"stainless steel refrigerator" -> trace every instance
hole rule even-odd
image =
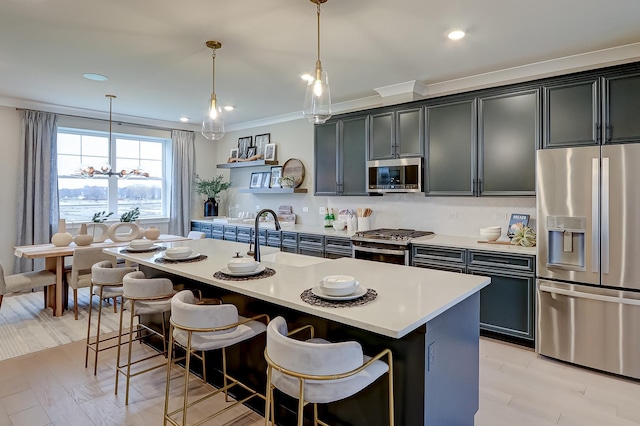
[[[640,144],[625,144],[574,148],[538,150],[537,155],[537,219],[538,223],[537,260],[537,294],[538,302],[536,351],[543,355],[600,370],[640,379]]]

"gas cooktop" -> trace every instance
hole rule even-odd
[[[381,242],[387,241],[398,242],[409,242],[411,239],[434,234],[432,231],[419,231],[411,229],[396,229],[380,228],[382,229],[377,229],[365,231],[357,231],[352,237],[352,239],[361,240],[373,240]]]

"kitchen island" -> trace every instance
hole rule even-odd
[[[199,262],[157,263],[163,252],[141,254],[121,253],[121,249],[113,248],[104,251],[137,263],[149,276],[166,276],[172,278],[174,285],[200,289],[208,296],[219,297],[238,306],[241,313],[248,315],[265,312],[272,316],[283,315],[292,328],[309,323],[316,327],[317,335],[335,341],[355,339],[362,343],[365,353],[374,354],[386,347],[391,348],[394,356],[394,387],[397,425],[472,425],[474,415],[478,408],[478,385],[479,291],[490,282],[489,278],[344,258],[335,260],[314,258],[279,252],[274,248],[262,247],[262,264],[275,270],[275,274],[267,278],[239,281],[217,279],[212,276],[225,267],[228,260],[237,252],[243,253],[248,249],[246,244],[209,239],[184,242],[163,244],[167,246],[188,245],[208,258]],[[304,291],[316,286],[325,275],[346,274],[355,276],[362,286],[376,291],[377,299],[363,306],[339,308],[313,306],[303,301],[300,296]],[[387,392],[384,383],[377,383],[355,397],[324,407],[320,417],[332,424],[354,424],[371,425],[386,424],[386,415],[381,412]],[[259,339],[252,346],[239,349],[236,366],[245,379],[264,389],[266,364],[262,358],[263,347],[257,347]],[[280,394],[276,398],[278,423],[287,424],[288,407],[296,404]],[[262,412],[264,408],[258,402],[255,408]]]

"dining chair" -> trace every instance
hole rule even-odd
[[[4,294],[14,293],[27,290],[31,290],[36,288],[56,285],[56,276],[53,272],[45,270],[20,273],[5,276],[2,264],[0,264],[0,307],[2,306],[2,302]]]
[[[113,265],[116,259],[111,255],[104,253],[102,248],[98,247],[88,247],[84,248],[75,248],[72,258],[71,269],[64,274],[69,287],[73,289],[74,311],[74,317],[78,321],[78,289],[83,288],[90,287],[92,278],[91,269],[94,264],[103,261],[110,261]],[[117,298],[113,296],[114,313],[117,312]],[[100,303],[103,303],[101,298]]]
[[[273,319],[267,327],[267,343],[265,351],[265,358],[268,364],[265,415],[265,425],[269,425],[269,417],[275,425],[273,402],[274,388],[298,400],[298,425],[303,426],[303,408],[308,403],[314,403],[314,425],[327,424],[319,420],[317,404],[331,403],[351,396],[361,391],[373,383],[384,374],[388,372],[388,405],[389,425],[394,425],[392,352],[388,348],[373,357],[364,356],[361,345],[354,341],[331,343],[323,339],[314,338],[314,328],[310,325],[299,328],[289,333],[285,319],[280,316]],[[305,341],[297,340],[289,337],[308,329],[312,337]],[[387,356],[387,364],[380,359]]]
[[[190,231],[188,234],[187,238],[192,239],[202,239],[206,238],[206,234],[204,232],[198,231]]]
[[[121,309],[120,316],[117,349],[115,387],[115,394],[118,395],[118,385],[120,373],[126,377],[125,405],[128,405],[130,384],[131,378],[149,371],[166,366],[164,363],[159,363],[132,371],[132,366],[159,356],[165,356],[167,352],[166,342],[167,338],[165,331],[165,313],[171,312],[171,299],[174,295],[173,284],[169,278],[146,278],[143,271],[135,271],[123,276],[123,305]],[[163,344],[163,351],[132,360],[133,348],[131,344],[135,341],[141,341],[153,335],[159,337]],[[162,314],[161,333],[140,322],[134,325],[134,317],[142,315]],[[129,310],[130,318],[128,331],[123,335],[128,337],[126,363],[121,364],[121,355],[123,344],[122,340],[123,334],[123,319],[125,310]]]
[[[254,338],[266,330],[266,326],[262,321],[268,324],[269,318],[267,314],[261,314],[248,318],[240,316],[234,304],[200,304],[201,299],[197,299],[191,290],[182,290],[173,297],[171,303],[171,311],[164,416],[164,426],[167,422],[177,426],[187,426],[187,409],[223,391],[228,402],[228,390],[237,385],[248,391],[249,395],[211,414],[195,424],[200,424],[256,396],[264,399],[266,397],[228,374],[226,348]],[[202,362],[203,381],[206,382],[205,351],[221,349],[222,363],[223,387],[203,396],[199,396],[196,401],[188,402],[188,396],[191,354]],[[169,412],[169,395],[172,364],[182,361],[185,365],[184,378],[184,391],[182,407]],[[185,357],[173,358],[174,346],[179,346],[185,350]],[[171,417],[182,412],[182,422],[179,423]]]

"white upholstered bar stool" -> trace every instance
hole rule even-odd
[[[202,239],[206,238],[206,234],[204,232],[198,231],[190,231],[188,234],[187,238],[196,240],[197,239]]]
[[[47,270],[29,272],[14,274],[5,276],[2,265],[0,263],[0,308],[2,304],[3,296],[6,294],[48,286],[56,286],[56,274]]]
[[[89,350],[94,350],[94,375],[97,375],[97,365],[99,352],[115,347],[115,344],[107,347],[101,347],[101,344],[116,338],[117,336],[101,339],[101,324],[102,302],[104,298],[122,298],[122,281],[124,276],[129,273],[135,271],[135,268],[129,267],[114,267],[111,261],[107,260],[93,264],[91,268],[91,278],[89,307],[85,358],[85,369],[88,365]],[[97,327],[95,340],[91,341],[92,299],[94,295],[98,296],[99,303],[98,308]]]
[[[335,343],[331,343],[323,339],[314,338],[314,330],[312,326],[306,326],[288,333],[286,321],[281,317],[276,317],[267,326],[267,346],[265,350],[265,357],[268,365],[267,374],[267,398],[265,410],[265,425],[269,425],[269,415],[274,425],[273,404],[273,389],[276,388],[299,401],[298,408],[298,425],[303,426],[303,408],[308,403],[314,403],[314,424],[327,425],[318,419],[317,404],[334,402],[351,396],[359,392],[374,382],[384,374],[388,373],[389,396],[388,403],[389,425],[394,425],[392,352],[387,348],[372,358],[364,355],[360,344],[354,341]],[[307,329],[311,330],[311,339],[304,341],[297,340],[287,337]],[[379,360],[386,356],[388,363]]]
[[[201,420],[194,424],[200,424],[256,396],[266,399],[263,395],[232,377],[227,373],[226,362],[226,348],[254,337],[266,331],[266,325],[257,320],[268,322],[269,318],[265,313],[249,318],[245,318],[239,315],[236,306],[231,304],[208,305],[198,304],[198,300],[190,290],[183,290],[176,294],[171,301],[170,337],[169,358],[167,366],[167,374],[164,415],[164,426],[168,422],[174,425],[187,425],[187,414],[188,408],[222,392],[228,397],[227,392],[231,387],[238,385],[250,392],[250,395],[233,403]],[[203,367],[203,379],[206,383],[206,373],[204,357],[204,351],[222,349],[222,369],[224,382],[222,387],[192,402],[188,401],[189,376],[191,354],[201,360]],[[185,359],[183,406],[169,413],[169,396],[171,369],[173,364]],[[176,359],[172,357],[174,345],[178,345],[185,349],[186,357]],[[182,411],[182,422],[175,421],[172,417]]]
[[[91,279],[92,275],[91,270],[92,266],[97,263],[103,261],[109,261],[115,265],[115,258],[108,254],[104,253],[102,247],[87,247],[85,248],[79,248],[75,249],[72,258],[71,270],[66,272],[66,280],[70,288],[73,288],[74,310],[74,314],[76,321],[78,318],[78,288],[85,288],[91,286]],[[116,297],[113,298],[114,312],[117,312],[117,308]]]
[[[124,303],[120,313],[120,317],[115,384],[115,392],[117,396],[119,377],[122,373],[126,378],[125,405],[128,405],[129,395],[130,379],[146,372],[165,366],[165,363],[157,363],[148,367],[132,372],[132,366],[159,356],[165,356],[167,352],[165,325],[165,313],[171,312],[171,299],[174,295],[173,284],[169,278],[146,278],[144,272],[136,271],[127,274],[123,279],[123,293]],[[133,342],[143,339],[151,335],[161,338],[164,350],[132,361]],[[152,328],[139,322],[134,325],[134,317],[142,315],[153,315],[162,314],[162,334]],[[122,334],[124,310],[128,310],[130,317],[129,331],[124,334],[128,335],[127,354],[127,360],[125,364],[121,364]]]

